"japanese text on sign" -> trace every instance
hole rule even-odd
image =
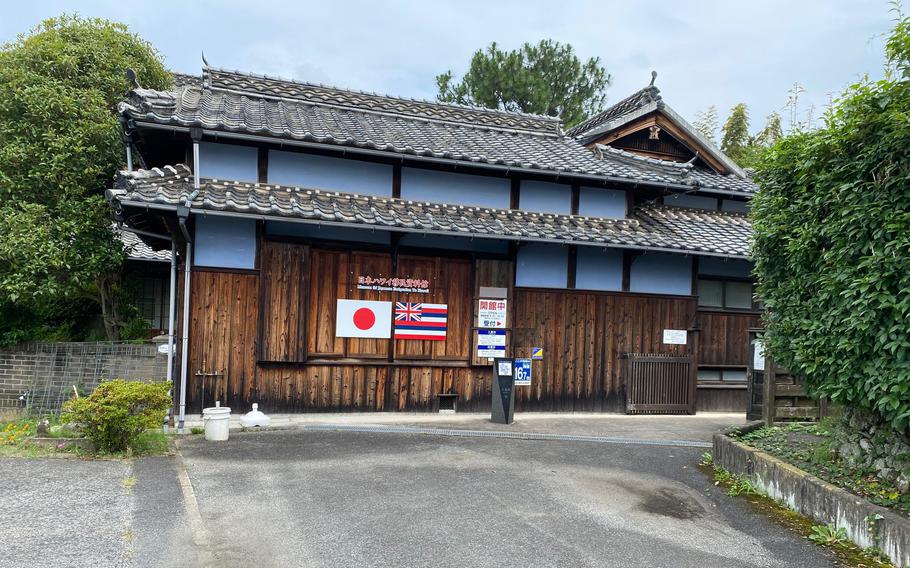
[[[478,306],[478,327],[483,328],[506,328],[506,323],[507,301],[502,299],[480,299]]]
[[[532,370],[532,363],[531,359],[515,359],[515,367],[514,384],[517,386],[531,386]]]
[[[425,279],[404,278],[394,277],[381,277],[375,278],[371,276],[359,276],[357,280],[357,288],[365,290],[388,291],[418,293],[429,293],[429,281]]]

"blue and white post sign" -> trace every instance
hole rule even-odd
[[[491,358],[504,357],[505,353],[506,339],[505,330],[489,329],[478,329],[477,346],[477,354],[478,358]]]
[[[514,364],[514,384],[517,386],[531,386],[532,368],[532,359],[515,359]]]

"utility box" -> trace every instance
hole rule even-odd
[[[495,423],[510,424],[514,422],[514,360],[510,358],[494,358],[494,371],[492,391],[492,410],[491,421]]]

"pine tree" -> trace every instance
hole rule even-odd
[[[582,61],[576,56],[572,46],[549,40],[543,40],[535,44],[525,43],[520,49],[503,52],[494,41],[486,50],[478,50],[473,56],[468,70],[462,78],[456,81],[452,72],[448,71],[437,76],[438,100],[559,117],[568,128],[603,109],[606,98],[606,88],[611,84],[611,77],[597,57]]]

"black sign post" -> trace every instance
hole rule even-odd
[[[513,423],[514,417],[514,360],[510,358],[494,358],[494,375],[492,391],[492,412],[491,421],[495,423],[508,424]]]

